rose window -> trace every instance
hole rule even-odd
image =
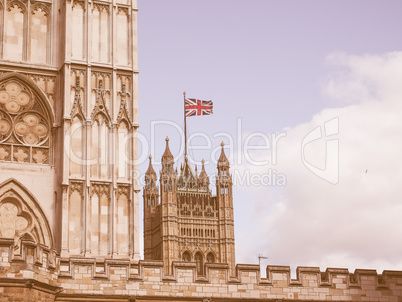
[[[0,84],[0,161],[27,162],[45,164],[49,163],[49,144],[50,126],[48,114],[45,108],[34,91],[27,86],[17,80],[9,80]]]

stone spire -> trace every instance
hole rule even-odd
[[[165,139],[166,143],[166,147],[164,153],[162,157],[162,162],[171,162],[169,161],[173,162],[173,158],[174,159],[169,147],[169,138],[167,135]]]
[[[202,169],[200,174],[199,177],[200,182],[202,182],[206,180],[209,184],[209,178],[205,170],[205,161],[206,160],[202,159]]]
[[[220,156],[218,160],[218,168],[221,167],[229,167],[229,162],[225,154],[224,149],[224,144],[222,140],[221,144],[221,148],[222,147]]]
[[[202,165],[201,172],[198,178],[199,184],[199,188],[205,190],[209,190],[209,178],[205,170],[205,161],[206,160],[202,159]]]
[[[185,187],[194,187],[196,183],[197,177],[196,175],[191,168],[189,163],[188,161],[188,157],[186,154],[184,164],[181,169],[181,173],[179,178],[179,182],[180,186]]]
[[[145,175],[148,176],[154,176],[156,179],[156,173],[154,169],[153,170],[152,161],[152,155],[149,155],[149,165]]]

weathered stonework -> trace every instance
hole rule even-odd
[[[195,173],[189,165],[187,156],[180,168],[180,174],[174,168],[173,156],[169,148],[169,139],[166,137],[166,148],[162,158],[162,169],[159,180],[160,187],[157,186],[157,177],[151,162],[152,156],[145,177],[145,184],[143,192],[144,206],[144,260],[162,260],[164,264],[164,271],[167,275],[172,273],[172,262],[177,261],[196,262],[198,275],[205,275],[204,263],[228,263],[231,276],[235,273],[235,249],[232,180],[229,168],[229,162],[225,154],[223,142],[220,156],[217,166],[216,188],[217,196],[212,196],[210,189],[210,183],[203,163],[200,175],[195,167]]]
[[[201,219],[196,223],[187,217],[184,208],[179,227],[172,223],[167,226],[168,236],[163,236],[163,230],[153,237],[151,231],[163,225],[155,217],[169,216],[169,210],[156,207],[147,216],[146,260],[140,261],[139,240],[139,197],[138,166],[133,160],[138,158],[138,143],[126,137],[136,137],[138,126],[137,0],[0,0],[0,302],[69,301],[203,301],[359,301],[402,302],[402,272],[385,271],[380,275],[371,270],[356,270],[353,274],[344,269],[328,269],[321,273],[318,268],[298,267],[296,279],[291,279],[289,267],[267,266],[267,278],[260,278],[259,266],[235,264],[231,178],[224,180],[216,187],[227,216],[215,220],[210,217],[220,212],[208,202],[213,199],[205,186],[210,183],[203,173],[197,175],[200,186],[197,195],[203,190],[205,212],[210,219],[206,225]],[[183,168],[185,178],[176,178],[170,161],[166,179],[179,182],[179,195],[186,198],[196,191],[183,185],[184,179],[194,181],[186,176],[192,173],[188,165]],[[152,198],[159,197],[159,190],[154,185],[145,188],[144,202],[152,204]],[[212,253],[214,262],[206,255],[204,263],[195,261],[197,248]],[[218,166],[219,177],[228,175],[229,166],[222,157]],[[167,201],[173,205],[177,200],[162,192],[162,204]],[[160,186],[174,186],[162,178]],[[218,237],[219,227],[227,235]],[[163,237],[164,247],[157,246]],[[173,241],[169,234],[178,235]],[[149,179],[156,182],[156,174]],[[202,243],[197,244],[199,233]]]
[[[320,272],[319,268],[309,267],[297,267],[297,279],[291,279],[289,266],[267,266],[267,278],[260,278],[259,265],[237,265],[235,277],[230,277],[228,264],[206,263],[206,274],[200,277],[197,273],[196,264],[187,262],[173,262],[172,275],[164,275],[162,261],[146,261],[107,259],[82,257],[78,258],[61,258],[42,246],[30,241],[22,241],[22,257],[14,255],[14,240],[0,240],[0,301],[169,301],[230,301],[356,301],[385,301],[400,302],[402,295],[402,271],[384,271],[380,276],[373,270],[357,270],[352,274],[346,269],[329,268],[324,272]]]

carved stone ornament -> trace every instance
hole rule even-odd
[[[126,121],[130,128],[132,124],[132,122],[128,112],[127,103],[127,96],[130,97],[130,93],[126,91],[126,85],[124,82],[122,85],[122,90],[117,93],[121,95],[121,99],[119,111],[117,118],[117,124],[120,124],[123,120]]]
[[[118,196],[125,195],[128,199],[130,196],[130,186],[128,185],[118,185]]]
[[[110,195],[110,186],[109,184],[105,184],[95,183],[96,184],[91,184],[91,188],[90,195],[91,197],[96,194],[99,197],[103,195],[107,196],[109,199]]]
[[[103,80],[99,79],[99,88],[95,88],[92,90],[96,92],[96,103],[92,112],[91,117],[92,120],[95,121],[98,114],[102,114],[107,120],[110,128],[111,120],[111,119],[109,111],[106,105],[105,94],[107,93],[111,94],[109,89],[104,89],[103,86]]]
[[[70,114],[72,118],[77,115],[78,116],[83,120],[85,119],[85,117],[83,107],[81,100],[81,90],[85,90],[80,86],[80,75],[78,74],[76,74],[76,85],[71,88],[74,89],[75,93],[74,101],[71,112]]]
[[[75,192],[79,193],[80,196],[83,196],[84,194],[84,183],[81,181],[71,181],[70,183],[69,194],[71,197],[71,194]]]

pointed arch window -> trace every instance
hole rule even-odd
[[[51,46],[50,39],[51,35],[50,28],[50,19],[51,3],[46,4],[37,2],[12,0],[8,2],[5,12],[5,22],[3,22],[5,26],[4,48],[3,59],[15,61],[27,61],[40,64],[50,64],[50,59],[49,50]]]
[[[14,180],[11,179],[0,184],[0,238],[5,238],[14,239],[14,245],[15,253],[22,252],[17,250],[21,245],[21,241],[26,240],[33,241],[49,248],[53,248],[53,239],[48,221],[45,215],[35,199],[33,197],[21,184]]]
[[[191,261],[191,256],[189,252],[187,251],[185,251],[182,255],[182,261],[189,262]]]
[[[92,9],[92,33],[93,31],[92,40],[92,59],[97,62],[108,63],[110,62],[110,55],[111,51],[110,46],[110,23],[111,19],[110,12],[110,6],[102,4],[94,3]]]
[[[27,12],[27,7],[21,2],[17,1],[13,1],[8,4],[6,11],[6,24],[5,22],[6,31],[5,29],[4,50],[3,59],[8,59],[14,61],[21,61],[26,60],[26,34]]]
[[[50,116],[45,106],[38,95],[27,85],[16,78],[11,78],[0,83],[0,161],[23,162],[27,163],[50,164],[50,154],[49,150],[51,129]]]
[[[210,251],[207,255],[206,260],[207,263],[214,263],[215,261],[215,257],[213,253],[211,252]]]
[[[194,259],[196,263],[197,274],[200,275],[204,275],[204,268],[203,257],[201,253],[199,252],[198,251],[195,255]]]
[[[50,34],[49,17],[50,13],[48,7],[40,3],[34,4],[31,9],[30,20],[30,24],[29,41],[28,40],[29,47],[29,57],[28,59],[30,62],[42,64],[48,64],[50,58],[47,51],[51,48],[50,39]]]

